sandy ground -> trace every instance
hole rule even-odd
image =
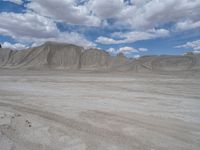
[[[0,150],[199,150],[200,146],[200,78],[189,76],[155,75],[111,73],[107,74],[103,73],[87,73],[83,72],[79,73],[25,71],[16,71],[0,70]]]

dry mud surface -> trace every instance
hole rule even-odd
[[[32,71],[0,70],[0,150],[199,150],[200,146],[200,78],[197,76],[188,75],[184,76],[176,75],[155,75],[151,74],[147,75],[136,74],[110,73],[97,73],[81,72],[77,73],[57,72],[52,71],[46,72]]]

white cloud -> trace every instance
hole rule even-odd
[[[116,50],[114,48],[110,48],[106,50],[108,53],[112,54],[116,54]]]
[[[146,48],[139,48],[138,50],[142,52],[147,52],[149,50]]]
[[[194,50],[193,53],[196,54],[200,54],[200,50]]]
[[[134,55],[133,58],[138,59],[141,57],[141,56],[137,54],[138,55]]]
[[[32,10],[37,13],[43,16],[49,17],[55,20],[72,24],[92,26],[98,26],[105,25],[106,19],[114,18],[117,24],[128,25],[135,29],[142,28],[149,29],[157,27],[166,23],[174,23],[181,27],[182,25],[184,29],[189,29],[199,27],[200,15],[199,16],[200,4],[200,0],[131,0],[132,5],[128,5],[122,0],[82,0],[83,5],[78,5],[76,0],[59,0],[59,2],[55,0],[31,0],[26,6],[30,10]],[[22,3],[22,0],[6,0],[8,1],[12,1],[16,3]],[[183,24],[194,24],[188,28]]]
[[[122,47],[118,49],[110,48],[106,50],[108,52],[112,55],[118,55],[116,54],[122,53],[127,56],[128,55],[135,53],[143,52],[149,50],[146,48],[139,48],[137,49],[132,47],[124,46],[126,47]]]
[[[120,40],[115,40],[111,38],[101,36],[97,38],[96,42],[102,44],[109,44],[107,45],[112,44],[119,44],[124,42],[122,40],[118,41]]]
[[[44,38],[49,38],[53,36],[57,36],[59,32],[57,28],[55,23],[51,20],[42,16],[38,15],[34,13],[27,13],[23,14],[9,13],[3,12],[5,13],[0,13],[0,33],[6,35],[13,37],[11,38],[19,39],[17,38],[31,40],[31,39]]]
[[[191,20],[186,20],[182,22],[178,22],[176,25],[176,28],[179,30],[186,30],[198,28],[200,27],[200,21],[195,22]]]
[[[14,44],[12,44],[8,42],[4,42],[2,45],[3,48],[9,48],[15,50],[20,50],[28,48],[29,47],[23,44],[18,43]]]
[[[112,38],[104,37],[101,36],[97,38],[96,42],[102,44],[117,44],[128,43],[132,43],[137,41],[146,40],[152,39],[165,37],[169,35],[169,31],[164,29],[160,29],[156,30],[154,29],[150,29],[152,30],[149,30],[145,32],[140,31],[136,31],[125,33],[120,32],[114,33],[113,32],[112,37],[117,37],[123,39],[121,40],[116,40]]]
[[[182,45],[176,46],[176,48],[187,48],[188,49],[189,48],[195,51],[196,51],[200,50],[200,40],[195,40],[197,41],[188,42]]]
[[[84,36],[78,33],[74,32],[61,32],[63,33],[58,33],[60,34],[56,37],[53,37],[40,39],[36,39],[33,45],[33,46],[37,46],[42,44],[43,43],[47,41],[53,41],[61,43],[65,43],[74,44],[80,46],[84,46],[82,47],[87,48],[96,47],[96,44],[87,40]]]
[[[23,1],[21,0],[2,0],[5,1],[11,2],[16,4],[21,5],[23,4]]]
[[[137,54],[138,50],[132,47],[122,47],[119,49],[119,53],[122,52],[123,53],[127,53],[136,52]]]
[[[134,28],[145,28],[147,29],[157,27],[166,23],[170,23],[175,22],[173,23],[179,22],[185,19],[188,20],[188,19],[193,21],[194,23],[196,19],[197,20],[200,20],[199,9],[200,11],[200,1],[198,0],[133,0],[132,3],[134,5],[124,7],[124,8],[118,16],[119,22],[123,22],[128,24]]]
[[[63,21],[67,23],[83,25],[92,26],[99,26],[106,22],[106,20],[110,18],[114,18],[117,24],[128,25],[135,29],[141,28],[149,29],[154,28],[167,23],[175,23],[190,20],[194,23],[200,20],[199,10],[200,10],[200,0],[131,0],[132,5],[128,5],[122,0],[83,0],[82,5],[78,5],[76,0],[61,0],[58,2],[55,0],[32,0],[27,4],[27,8],[33,10],[41,15],[53,18],[55,20]],[[196,25],[192,26],[196,28]]]
[[[18,41],[19,42],[35,43],[36,46],[38,44],[36,43],[41,43],[47,41],[56,41],[61,42],[70,43],[86,47],[93,47],[96,45],[95,44],[89,41],[82,35],[75,32],[60,32],[56,25],[56,23],[52,20],[48,18],[44,17],[32,12],[28,12],[23,14],[10,13],[7,13],[3,12],[5,13],[0,13],[0,34],[9,36]]]
[[[8,36],[20,42],[34,43],[34,46],[46,41],[53,41],[71,43],[86,47],[92,47],[97,46],[92,42],[88,41],[83,35],[76,32],[77,31],[67,32],[61,32],[56,25],[56,21],[72,24],[91,26],[101,26],[111,28],[116,27],[119,29],[125,27],[130,29],[130,32],[120,32],[114,33],[110,36],[101,36],[97,38],[96,42],[102,44],[118,44],[133,43],[137,41],[154,39],[169,36],[170,32],[165,29],[158,29],[161,25],[169,23],[174,25],[178,31],[200,28],[200,17],[199,13],[200,7],[200,0],[130,0],[133,5],[129,5],[122,0],[81,0],[82,4],[78,4],[76,0],[59,0],[59,2],[55,0],[27,0],[30,2],[25,7],[27,8],[26,13],[22,14],[8,13],[0,13],[0,34]],[[8,1],[21,5],[24,1],[20,0],[3,0]],[[148,49],[136,49],[139,51],[145,51]],[[111,19],[112,25],[108,19]]]
[[[98,26],[101,24],[101,20],[97,17],[91,14],[87,7],[84,5],[77,5],[75,0],[58,0],[60,1],[54,0],[32,0],[31,2],[27,4],[27,8],[32,10],[44,16],[50,17],[55,20],[60,21],[66,22],[67,23],[76,24],[92,26]]]

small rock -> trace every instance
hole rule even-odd
[[[15,114],[15,117],[20,117],[22,115],[18,114]]]

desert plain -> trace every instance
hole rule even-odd
[[[0,150],[198,150],[200,147],[200,83],[199,73],[171,74],[138,73],[108,72],[109,73],[82,71],[77,72],[57,71],[44,71],[18,70],[0,69]]]

